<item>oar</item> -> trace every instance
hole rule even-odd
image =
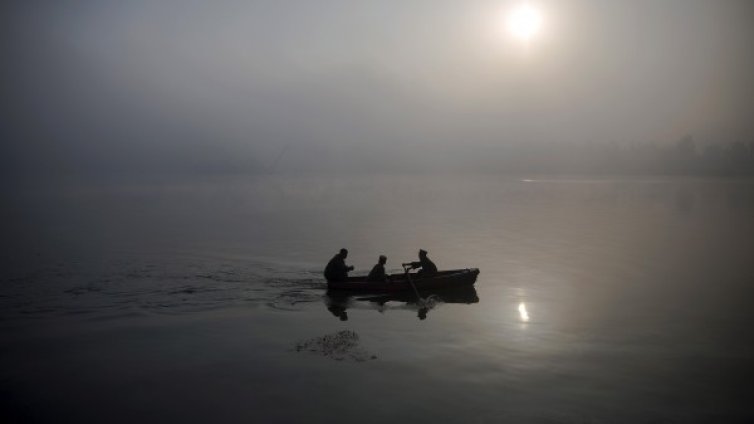
[[[410,264],[402,264],[404,268],[404,271],[409,282],[418,300],[420,307],[424,307],[426,306],[424,301],[421,297],[414,283],[413,282],[409,272],[410,266]]]

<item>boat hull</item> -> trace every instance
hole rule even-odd
[[[411,280],[418,290],[473,286],[480,271],[474,267],[468,269],[461,269],[441,271],[431,276],[423,277],[415,273],[410,274]],[[344,281],[328,282],[328,289],[359,292],[400,292],[414,290],[405,274],[391,274],[388,282],[368,282],[365,276],[351,277]]]

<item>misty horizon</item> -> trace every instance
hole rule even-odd
[[[749,47],[754,9],[749,2],[541,2],[547,30],[525,47],[500,36],[496,22],[511,2],[417,2],[407,5],[330,1],[314,5],[291,2],[218,2],[211,6],[196,2],[110,2],[76,1],[41,3],[7,2],[0,6],[9,35],[0,44],[4,56],[2,108],[5,122],[1,128],[3,173],[19,181],[74,176],[211,175],[280,172],[455,172],[751,175],[754,125],[748,114],[754,107],[754,57]],[[695,162],[681,165],[674,157],[683,138],[693,137]],[[611,148],[627,158],[617,160]]]

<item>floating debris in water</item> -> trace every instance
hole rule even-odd
[[[434,294],[432,294],[427,297],[422,299],[421,304],[424,308],[431,309],[435,308],[438,304],[442,302],[441,298]]]
[[[347,360],[352,360],[361,362],[378,358],[359,346],[359,336],[355,331],[343,330],[335,333],[313,338],[296,344],[295,349],[298,352],[308,352],[317,353],[338,361]]]

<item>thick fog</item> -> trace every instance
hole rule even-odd
[[[440,171],[525,172],[746,173],[754,170],[754,121],[749,118],[754,107],[754,5],[749,1],[634,1],[542,0],[535,3],[543,17],[541,34],[524,43],[504,31],[505,12],[517,2],[499,1],[212,1],[7,1],[0,6],[2,64],[2,127],[2,172],[13,181],[69,177],[124,177],[285,172],[409,172]]]

